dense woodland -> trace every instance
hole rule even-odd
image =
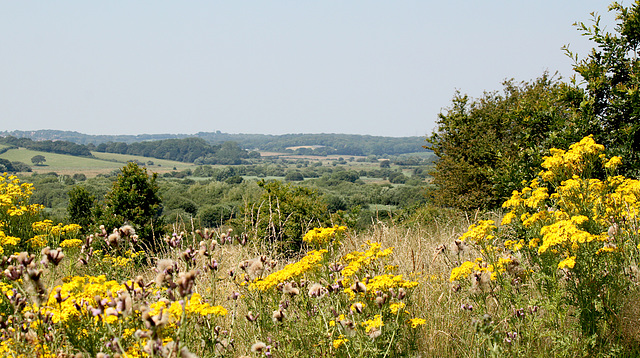
[[[251,151],[295,152],[288,147],[304,146],[315,147],[312,152],[297,152],[302,154],[331,155],[329,154],[362,156],[375,155],[394,155],[418,152],[420,146],[424,144],[424,137],[385,137],[365,135],[331,134],[296,134],[276,135],[254,134],[231,134],[219,132],[202,132],[191,135],[175,134],[110,135],[88,135],[70,131],[44,130],[36,131],[10,131],[0,132],[0,136],[9,136],[29,138],[35,141],[51,140],[73,142],[79,144],[99,146],[110,142],[109,147],[117,145],[137,143],[170,139],[200,138],[212,145],[220,145],[226,142],[236,142],[242,148]],[[94,146],[88,146],[92,151]]]

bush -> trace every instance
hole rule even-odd
[[[221,226],[226,222],[233,217],[234,212],[234,208],[228,205],[220,204],[205,206],[200,209],[197,217],[200,220],[201,226],[206,227],[212,228]]]
[[[147,245],[151,245],[153,237],[161,234],[162,227],[160,214],[161,208],[161,200],[158,194],[157,174],[148,175],[147,170],[134,163],[128,163],[121,171],[113,185],[111,191],[106,195],[101,223],[108,227],[116,227],[124,223],[128,223],[134,226],[139,236]]]
[[[504,94],[486,92],[481,99],[472,100],[466,95],[456,94],[451,107],[439,116],[438,127],[427,140],[435,154],[439,157],[433,174],[434,182],[438,187],[437,200],[444,205],[464,210],[473,210],[477,208],[491,209],[497,207],[524,180],[532,180],[542,160],[542,153],[556,145],[563,146],[584,135],[584,128],[573,126],[570,105],[564,100],[569,94],[576,91],[545,74],[534,81],[518,83],[509,80],[504,83]],[[566,128],[571,128],[578,133],[566,133]]]
[[[313,226],[320,226],[328,220],[327,204],[317,191],[304,187],[298,187],[276,181],[262,181],[257,184],[264,190],[258,201],[247,202],[242,212],[242,218],[239,224],[256,239],[265,240],[285,250],[296,250],[300,247],[303,235]]]

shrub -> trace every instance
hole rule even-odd
[[[112,190],[105,196],[105,206],[101,220],[107,227],[116,227],[126,222],[134,226],[142,240],[149,246],[154,235],[159,236],[162,225],[160,216],[161,200],[158,194],[157,174],[148,175],[147,170],[134,163],[128,163],[121,171],[113,185]]]
[[[296,250],[300,247],[303,235],[312,227],[324,224],[328,219],[327,205],[321,195],[315,190],[309,188],[294,186],[277,181],[260,181],[259,185],[263,190],[261,197],[256,201],[246,203],[242,213],[242,218],[239,224],[243,227],[245,232],[250,232],[253,237],[273,243],[287,250]]]
[[[504,83],[504,93],[487,93],[481,98],[474,100],[465,95],[456,94],[451,107],[439,115],[437,128],[427,140],[438,159],[433,176],[438,189],[436,193],[438,202],[443,205],[465,210],[496,208],[517,186],[522,180],[531,180],[542,160],[542,153],[556,145],[563,145],[581,137],[585,128],[577,127],[578,134],[565,133],[565,128],[572,127],[570,106],[564,101],[568,93],[574,90],[545,74],[534,81],[517,83],[512,80]]]

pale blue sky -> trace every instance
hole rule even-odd
[[[0,0],[0,130],[60,129],[95,134],[190,133],[219,130],[230,133],[347,133],[396,136],[421,136],[431,132],[441,109],[448,106],[456,89],[477,98],[485,90],[500,90],[503,79],[531,80],[546,71],[559,71],[565,79],[572,75],[571,61],[560,48],[567,44],[580,54],[586,54],[593,45],[571,25],[576,21],[590,21],[590,12],[598,12],[613,31],[613,14],[607,12],[608,2],[591,0],[531,1],[510,0],[388,1],[363,0],[359,1],[32,1]]]

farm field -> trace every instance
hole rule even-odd
[[[137,156],[107,153],[92,153],[96,158],[81,157],[61,154],[30,150],[23,148],[11,149],[4,153],[0,154],[0,158],[6,159],[12,161],[19,161],[31,165],[31,158],[36,155],[42,155],[47,159],[43,166],[32,166],[33,173],[42,173],[55,172],[61,175],[71,175],[76,173],[80,173],[84,174],[88,177],[93,177],[99,174],[106,174],[119,169],[128,161],[137,160],[143,163],[153,161],[154,165],[146,165],[149,170],[153,172],[163,173],[175,170],[182,170],[193,167],[193,164],[174,161]]]
[[[142,163],[147,163],[150,161],[154,163],[151,165],[146,164],[147,168],[155,172],[163,172],[173,170],[182,170],[195,167],[192,163],[188,163],[170,160],[152,158],[141,156],[129,155],[125,154],[109,153],[97,152],[93,151],[92,154],[97,158],[121,163],[125,163],[129,161],[136,160]]]
[[[43,173],[55,171],[61,174],[66,174],[83,173],[88,176],[94,176],[101,173],[106,173],[120,168],[122,165],[121,163],[111,162],[96,159],[60,154],[29,150],[22,148],[17,149],[11,149],[4,153],[0,154],[0,157],[12,161],[19,161],[31,165],[31,157],[38,155],[42,155],[47,159],[43,166],[31,166],[34,173]]]

